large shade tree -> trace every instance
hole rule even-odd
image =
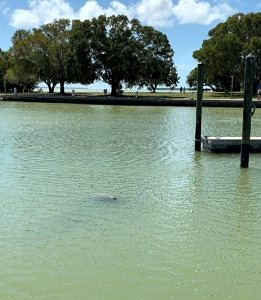
[[[12,63],[12,58],[10,58],[10,68],[7,69],[5,76],[6,85],[9,89],[10,88],[12,87],[17,89],[17,91],[23,92],[28,91],[26,92],[32,91],[35,87],[36,82],[38,81],[37,78],[36,74],[30,73],[25,73],[23,68],[20,64]]]
[[[169,87],[174,87],[178,81],[178,77],[176,69],[173,62],[174,52],[170,45],[170,44],[166,35],[150,26],[143,26],[138,22],[136,22],[135,30],[137,33],[137,40],[140,48],[138,54],[140,67],[138,73],[137,72],[138,77],[135,83],[141,86],[145,86],[153,92],[155,92],[157,87],[160,85],[165,85]]]
[[[43,25],[39,29],[39,33],[43,35],[47,43],[47,49],[38,49],[43,51],[48,50],[44,53],[48,63],[47,70],[40,68],[40,75],[46,82],[50,79],[60,84],[60,93],[64,95],[64,83],[68,80],[67,71],[67,63],[69,55],[69,45],[70,23],[69,19],[59,19],[61,20],[56,20],[51,23]]]
[[[25,91],[31,91],[34,87],[37,80],[35,76],[30,72],[26,71],[24,66],[14,61],[14,57],[12,56],[10,51],[0,51],[0,91],[9,92],[15,89],[20,92]],[[23,35],[21,31],[21,38]]]
[[[91,21],[87,20],[83,22],[79,20],[74,20],[72,23],[72,28],[70,33],[69,42],[69,54],[67,64],[67,68],[68,80],[75,83],[88,84],[92,83],[99,78],[97,72],[98,63],[94,61],[92,46],[92,25]]]
[[[99,17],[89,20],[83,22],[77,21],[72,25],[73,40],[82,40],[75,43],[73,48],[76,53],[76,64],[78,63],[77,73],[84,74],[85,71],[89,72],[94,69],[96,72],[97,78],[107,83],[111,86],[111,95],[115,96],[120,89],[122,81],[129,85],[137,85],[148,86],[154,91],[159,84],[164,84],[168,86],[176,85],[177,79],[177,74],[173,62],[173,51],[165,35],[151,27],[141,25],[139,21],[135,19],[129,20],[127,16],[121,15],[107,17],[103,15]],[[90,70],[90,58],[92,62],[92,69]]]
[[[8,57],[8,52],[2,51],[0,48],[0,91],[6,91],[6,73],[8,69],[9,62]]]
[[[121,82],[123,81],[127,82],[132,80],[136,77],[139,70],[139,45],[137,42],[134,28],[135,20],[129,21],[127,17],[122,15],[117,16],[109,16],[111,17],[102,16],[95,18],[91,21],[91,45],[93,57],[97,67],[97,74],[99,78],[111,86],[111,95],[115,96],[121,87]]]
[[[226,91],[230,90],[232,77],[235,85],[242,86],[243,83],[245,59],[250,54],[255,56],[257,65],[256,80],[260,77],[261,47],[261,13],[253,13],[245,14],[239,13],[229,18],[228,18],[226,22],[218,24],[216,27],[209,31],[209,39],[203,41],[202,46],[199,50],[194,51],[193,57],[199,61],[206,64],[206,77],[205,75],[206,84],[212,87],[212,88]]]
[[[38,80],[46,83],[49,89],[49,92],[53,92],[55,87],[59,82],[60,86],[60,93],[64,94],[64,85],[67,80],[67,63],[69,55],[69,45],[70,23],[69,19],[60,19],[44,25],[31,31],[21,30],[16,31],[12,39],[12,46],[11,51],[14,64],[19,65],[19,68],[24,70],[24,74],[29,74],[36,76]]]
[[[108,17],[103,15],[91,20],[80,21],[76,20],[71,23],[68,19],[61,19],[32,30],[17,30],[12,38],[13,44],[11,51],[13,70],[19,70],[19,74],[30,75],[31,79],[35,78],[46,83],[51,93],[56,85],[60,83],[60,93],[64,93],[64,82],[78,82],[86,85],[97,79],[108,83],[111,87],[111,95],[116,95],[121,88],[121,83],[146,86],[155,91],[158,85],[174,86],[177,82],[178,78],[173,61],[174,52],[171,48],[166,35],[148,26],[142,26],[137,19],[129,20],[125,15],[112,16]]]

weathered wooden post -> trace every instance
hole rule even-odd
[[[197,151],[201,151],[201,130],[202,110],[202,104],[203,92],[204,72],[204,64],[198,64],[197,84],[197,91],[196,110],[196,120],[195,139],[195,150]]]
[[[242,134],[241,147],[241,167],[244,168],[248,168],[249,162],[250,141],[251,127],[252,105],[252,95],[253,83],[255,64],[254,57],[252,56],[248,56],[246,60],[245,68],[244,81],[244,97],[243,120]]]

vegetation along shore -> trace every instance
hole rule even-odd
[[[71,94],[62,95],[58,94],[23,93],[17,94],[3,94],[0,96],[0,100],[5,101],[39,102],[50,103],[64,103],[85,104],[108,105],[140,105],[163,106],[196,106],[196,94],[187,93],[187,95],[183,95],[179,94],[175,95],[172,93],[155,94],[151,93],[141,93],[137,96],[133,93],[128,93],[124,96],[110,96],[99,94],[79,94],[75,95]],[[243,99],[241,94],[234,95],[233,98],[229,97],[224,94],[207,93],[203,100],[203,106],[214,107],[243,107]],[[253,104],[257,107],[261,107],[261,101],[254,99]]]
[[[86,85],[96,82],[104,82],[111,87],[110,96],[120,96],[123,90],[134,88],[138,90],[146,88],[155,94],[158,87],[178,88],[179,78],[174,59],[175,52],[172,48],[166,35],[152,27],[143,25],[136,19],[129,20],[126,15],[108,16],[102,15],[90,20],[79,20],[59,19],[52,22],[30,30],[20,29],[13,34],[12,45],[9,50],[0,52],[0,92],[21,91],[34,91],[40,82],[46,84],[50,94],[54,94],[54,89],[59,86],[61,94],[65,94],[65,84],[81,84]],[[237,13],[215,27],[208,32],[208,39],[202,41],[202,47],[193,51],[192,57],[206,66],[204,81],[204,87],[213,91],[226,93],[244,91],[244,69],[247,55],[254,55],[256,67],[254,78],[253,93],[255,95],[261,79],[261,35],[261,13]],[[197,68],[193,68],[187,76],[188,88],[197,89]]]

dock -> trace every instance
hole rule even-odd
[[[205,137],[201,139],[203,145],[203,149],[207,151],[215,152],[232,153],[236,153],[241,151],[241,137],[217,137],[205,136]],[[250,140],[250,152],[261,152],[261,137],[251,137]]]

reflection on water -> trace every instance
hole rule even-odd
[[[168,107],[141,107],[7,103],[3,102],[0,107],[0,157],[1,161],[0,228],[1,237],[0,258],[0,299],[200,299],[259,299],[260,279],[260,235],[261,195],[259,184],[261,173],[260,154],[250,154],[250,169],[240,169],[240,154],[194,153],[194,108]],[[211,135],[240,135],[242,113],[241,109],[203,108],[203,133]],[[260,135],[261,123],[260,114],[257,110],[252,121],[252,135]]]

